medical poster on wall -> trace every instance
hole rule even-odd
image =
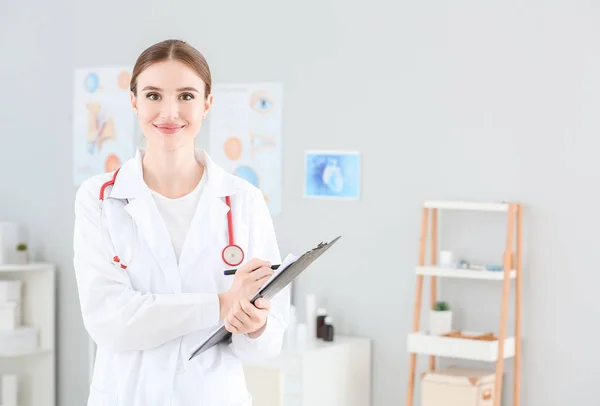
[[[130,104],[129,85],[131,74],[131,67],[100,67],[87,69],[76,69],[74,75],[73,116],[73,158],[74,182],[77,187],[86,179],[94,175],[106,172],[111,172],[121,166],[123,162],[133,156],[135,137],[135,115]]]
[[[209,117],[209,152],[212,159],[226,170],[248,181],[261,190],[271,214],[275,215],[281,213],[281,155],[283,100],[283,85],[278,83],[249,83],[247,84],[217,84],[213,86],[214,100]]]
[[[360,195],[361,171],[361,157],[359,152],[355,151],[305,151],[305,174],[304,197],[309,198],[334,199],[347,199],[354,200],[359,199]]]

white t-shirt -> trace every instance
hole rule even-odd
[[[169,232],[177,260],[179,263],[182,248],[188,233],[189,227],[195,214],[205,181],[206,176],[204,174],[194,190],[188,194],[179,198],[174,199],[168,198],[154,191],[152,193],[154,199]]]

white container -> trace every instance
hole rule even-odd
[[[439,263],[441,267],[443,267],[447,268],[452,266],[453,256],[451,251],[440,251],[439,256]]]
[[[452,332],[452,311],[450,310],[438,311],[434,310],[430,310],[429,315],[429,330],[430,334],[435,335],[439,335],[446,334]]]
[[[0,303],[7,302],[20,302],[22,298],[22,280],[0,280]]]
[[[307,327],[306,323],[298,323],[296,326],[296,338],[295,342],[296,346],[300,347],[301,348],[306,346],[307,344],[308,338]]]
[[[20,232],[19,224],[12,222],[0,222],[0,264],[13,264],[15,261],[16,247],[19,242]]]
[[[421,406],[493,406],[495,394],[495,374],[488,371],[451,367],[431,372],[426,372],[422,374],[421,388]]]
[[[37,331],[35,328],[20,326],[14,330],[0,330],[0,356],[12,356],[26,354],[34,352],[38,349],[38,344]]]
[[[18,328],[21,323],[21,306],[19,302],[0,302],[0,330],[14,330]]]
[[[289,321],[288,326],[284,334],[285,338],[285,343],[287,348],[293,348],[296,341],[296,333],[297,315],[297,311],[295,305],[290,305]]]
[[[19,406],[18,401],[18,379],[16,375],[2,375],[0,381],[0,404],[3,406]]]
[[[483,340],[431,335],[420,332],[408,334],[407,343],[407,352],[420,354],[479,361],[494,362],[498,359],[499,345],[499,340]],[[515,341],[514,337],[507,337],[504,341],[504,349],[503,354],[504,358],[512,358],[515,354]],[[462,331],[463,335],[475,337],[483,334],[476,332]]]
[[[315,342],[317,338],[316,327],[316,312],[317,306],[316,299],[316,295],[312,294],[307,294],[305,300],[305,311],[307,330],[307,335],[309,344]]]
[[[22,251],[16,250],[14,254],[14,262],[15,264],[24,265],[29,263],[29,252],[28,250],[24,250]]]

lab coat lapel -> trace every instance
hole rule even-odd
[[[232,196],[239,190],[233,181],[233,177],[213,162],[205,151],[198,150],[195,157],[205,168],[206,183],[185,241],[180,258],[180,267],[182,278],[186,277],[190,271],[194,270],[194,265],[197,261],[198,256],[202,254],[208,244],[220,236],[228,236],[227,215],[229,208],[225,201],[225,196]],[[219,256],[214,258],[220,265],[223,259]]]
[[[137,228],[138,238],[142,238],[146,241],[150,252],[156,260],[169,282],[174,293],[180,293],[182,289],[181,277],[169,232],[155,203],[150,190],[145,183],[143,179],[142,163],[143,149],[138,149],[135,158],[127,161],[122,167],[115,181],[111,196],[120,199],[128,199],[129,203],[124,208],[132,218]]]
[[[181,293],[182,289],[181,277],[175,254],[169,232],[163,220],[151,194],[133,199],[124,209],[130,214],[138,229],[139,234],[146,242],[150,252],[158,263],[161,269],[165,273],[166,279],[169,282],[174,293]]]
[[[219,197],[212,188],[206,185],[205,189],[202,194],[183,246],[180,258],[180,271],[184,279],[190,271],[194,269],[194,265],[209,243],[214,240],[219,233],[225,233],[228,231],[222,226],[227,224],[227,213],[229,209],[223,198]],[[220,257],[215,258],[217,261]]]

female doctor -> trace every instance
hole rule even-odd
[[[246,387],[242,364],[246,360],[274,356],[280,351],[289,309],[289,289],[284,289],[270,301],[262,298],[253,305],[248,301],[273,273],[270,266],[281,261],[272,221],[262,193],[251,184],[224,171],[202,150],[195,150],[194,141],[213,102],[210,70],[203,56],[186,42],[168,40],[151,46],[140,55],[134,67],[130,85],[131,103],[146,140],[146,147],[141,149],[117,171],[92,177],[80,186],[75,201],[74,263],[84,326],[98,347],[87,406],[249,406],[252,401]],[[192,351],[222,323],[233,335],[231,343],[218,345],[188,362]],[[239,268],[234,276],[224,275],[224,269]]]

